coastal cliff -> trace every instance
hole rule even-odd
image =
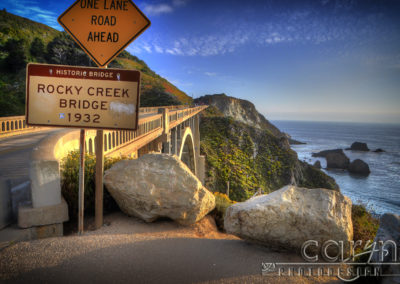
[[[209,104],[210,106],[202,115],[202,119],[200,127],[201,135],[201,151],[206,157],[207,165],[205,186],[211,190],[225,193],[229,187],[229,195],[232,200],[239,201],[244,201],[260,190],[266,193],[274,191],[288,184],[295,184],[301,187],[339,189],[335,181],[320,170],[304,162],[298,160],[297,153],[290,148],[288,137],[261,115],[251,102],[222,95],[208,95],[195,100],[195,103]]]
[[[271,123],[261,114],[257,111],[253,103],[249,101],[227,96],[228,95],[222,94],[216,94],[214,95],[206,95],[200,98],[196,99],[196,102],[203,103],[207,105],[213,106],[219,110],[223,115],[227,117],[231,117],[235,120],[249,125],[258,128],[270,131],[275,137],[280,137],[285,135],[275,126]]]

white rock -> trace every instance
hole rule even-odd
[[[238,236],[245,239],[256,241],[271,247],[285,249],[300,248],[306,240],[315,240],[322,244],[327,240],[344,241],[344,242],[351,241],[353,237],[353,230],[351,216],[351,200],[337,191],[325,189],[313,189],[301,188],[293,186],[288,186],[267,195],[258,196],[241,203],[236,203],[228,208],[225,217],[224,225],[227,232]]]
[[[117,163],[110,169],[105,172],[104,182],[109,192],[116,201],[123,212],[128,215],[138,217],[148,222],[153,221],[160,217],[168,217],[184,225],[193,224],[202,218],[215,207],[215,199],[213,194],[206,189],[192,172],[177,157],[164,154],[147,154],[135,160],[124,160]]]

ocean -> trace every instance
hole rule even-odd
[[[377,214],[382,214],[388,212],[400,215],[400,125],[356,123],[318,122],[292,121],[272,121],[279,129],[291,135],[293,139],[307,143],[304,145],[292,145],[292,149],[296,151],[300,160],[313,164],[316,160],[320,160],[322,167],[326,168],[326,160],[323,158],[317,158],[311,157],[312,153],[324,150],[335,149],[339,148],[344,149],[349,148],[353,142],[357,141],[367,143],[370,150],[381,148],[386,151],[382,153],[366,152],[344,151],[351,161],[355,159],[360,159],[368,163],[371,171],[370,175],[366,177],[362,177],[349,174],[347,171],[335,170],[327,170],[323,169],[323,171],[335,179],[343,194],[351,198],[353,203],[366,205],[367,208]]]

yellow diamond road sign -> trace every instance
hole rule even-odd
[[[115,57],[121,52],[137,37],[146,29],[150,26],[150,21],[136,6],[131,0],[78,0],[65,11],[58,19],[58,21],[92,59],[100,66],[105,66]]]

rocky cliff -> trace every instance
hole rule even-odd
[[[228,96],[224,94],[216,94],[214,95],[206,95],[195,100],[195,103],[202,103],[208,105],[213,106],[219,110],[223,115],[227,117],[231,117],[235,120],[249,125],[258,128],[270,131],[274,136],[279,137],[286,135],[281,132],[278,128],[271,123],[261,114],[257,111],[253,103],[249,101],[236,98]]]
[[[206,155],[207,169],[206,187],[214,191],[226,192],[229,183],[230,199],[237,201],[243,201],[247,199],[260,189],[264,192],[271,192],[289,184],[295,184],[303,187],[318,188],[339,189],[334,179],[328,176],[320,170],[308,164],[298,160],[297,153],[291,150],[287,137],[278,129],[267,121],[262,115],[258,113],[253,104],[247,101],[240,100],[223,95],[207,96],[197,99],[195,103],[209,103],[210,107],[203,113],[200,127],[201,135],[201,152]]]

